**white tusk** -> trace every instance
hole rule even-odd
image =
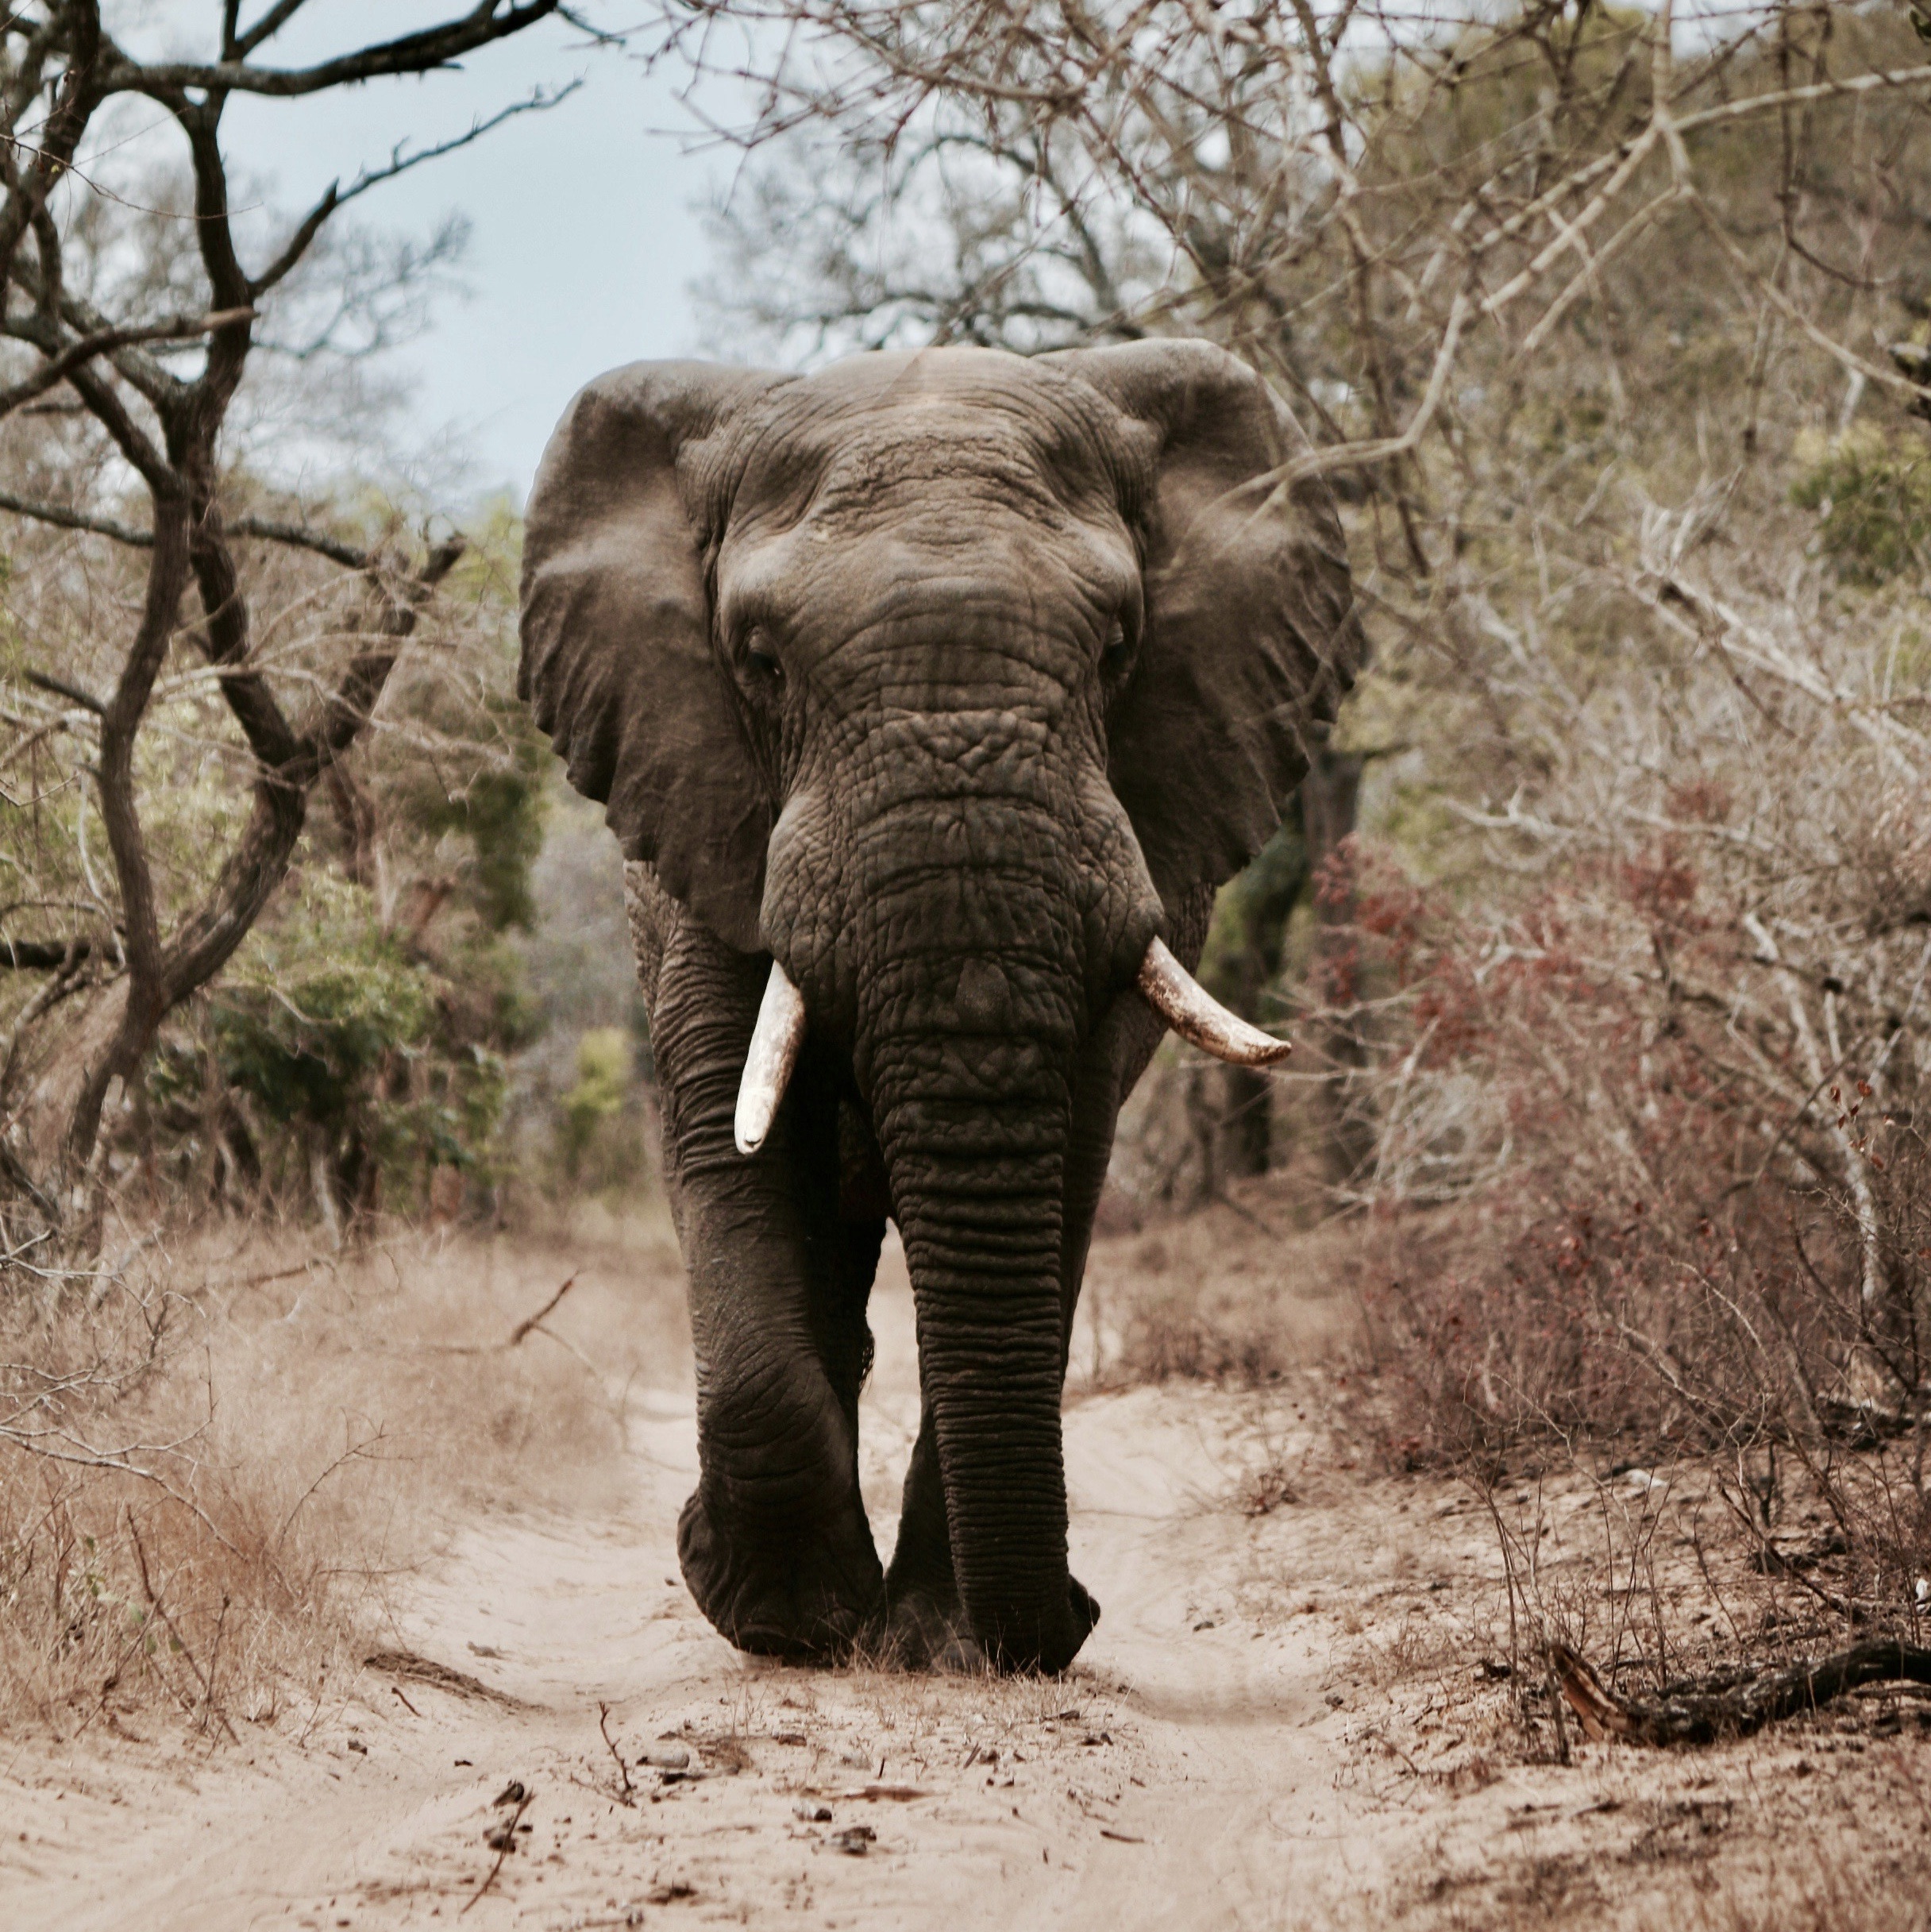
[[[734,1142],[740,1154],[754,1154],[765,1142],[792,1074],[807,1029],[804,996],[774,960],[748,1051],[734,1115]]]
[[[1285,1059],[1292,1051],[1291,1043],[1275,1039],[1224,1008],[1194,980],[1159,938],[1151,940],[1139,970],[1136,984],[1143,998],[1177,1035],[1213,1056],[1231,1064],[1254,1067],[1268,1066]]]

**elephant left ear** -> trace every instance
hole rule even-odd
[[[1085,383],[1141,426],[1153,452],[1153,492],[1145,511],[1145,625],[1137,665],[1109,720],[1109,778],[1131,820],[1161,898],[1173,912],[1190,889],[1221,883],[1241,869],[1270,837],[1365,654],[1340,523],[1330,492],[1316,482],[1282,492],[1267,479],[1310,446],[1294,419],[1252,370],[1210,343],[1176,338],[1042,357]]]
[[[702,507],[709,451],[727,446],[740,415],[787,378],[696,362],[638,362],[595,380],[575,398],[547,447],[528,505],[524,542],[518,684],[580,793],[604,804],[626,858],[651,863],[666,890],[736,948],[756,951],[765,855],[775,809],[715,651]]]

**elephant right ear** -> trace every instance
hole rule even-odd
[[[740,410],[787,377],[696,363],[634,364],[601,377],[577,395],[545,449],[527,509],[523,554],[518,694],[529,701],[578,792],[600,803],[627,858],[649,862],[665,888],[733,946],[757,950],[765,853],[775,810],[712,644],[700,450]]]
[[[1329,490],[1315,480],[1283,492],[1269,480],[1309,446],[1297,423],[1250,367],[1203,340],[1153,338],[1117,346],[1061,352],[1043,358],[1097,389],[1145,430],[1154,485],[1143,526],[1146,622],[1139,661],[1108,723],[1109,773],[1162,898],[1173,912],[1197,887],[1223,884],[1249,862],[1270,837],[1366,654],[1341,524]]]

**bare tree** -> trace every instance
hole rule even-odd
[[[924,0],[711,0],[676,37],[694,61],[755,83],[762,110],[730,135],[754,148],[780,137],[835,138],[849,164],[826,188],[759,181],[737,231],[816,260],[816,289],[751,295],[774,321],[823,329],[1046,346],[1068,334],[1209,328],[1300,396],[1328,442],[1298,473],[1370,471],[1385,480],[1458,415],[1451,378],[1466,367],[1532,358],[1578,306],[1598,299],[1608,268],[1681,215],[1708,236],[1714,274],[1828,337],[1827,352],[1874,383],[1913,393],[1910,378],[1805,316],[1786,274],[1792,259],[1849,291],[1883,270],[1833,244],[1828,218],[1850,209],[1883,228],[1891,211],[1856,201],[1854,159],[1827,139],[1860,102],[1878,110],[1867,169],[1893,202],[1913,202],[1883,100],[1921,103],[1931,75],[1902,21],[1798,0],[1609,12],[1586,0],[1527,0],[1513,12],[1472,3],[1413,12],[1368,1],[1318,10],[1303,0],[1202,6],[1157,0],[1095,10],[1058,0],[1005,0],[966,12]],[[1781,147],[1770,206],[1739,203],[1733,136]],[[924,249],[888,245],[908,216],[928,229]],[[735,64],[719,37],[734,23],[751,28]]]
[[[539,91],[436,146],[398,148],[387,163],[329,187],[264,261],[246,263],[236,236],[223,113],[237,94],[291,100],[388,77],[426,74],[564,13],[556,0],[484,0],[437,24],[299,67],[272,64],[275,42],[303,0],[277,0],[245,25],[241,0],[222,0],[216,56],[208,62],[135,60],[103,25],[98,0],[37,0],[0,24],[0,279],[8,359],[0,406],[40,488],[0,492],[0,511],[51,530],[81,533],[138,561],[140,584],[120,610],[82,595],[87,619],[67,628],[64,648],[17,646],[8,709],[18,735],[0,762],[16,772],[56,734],[77,739],[110,862],[64,931],[18,927],[23,915],[75,913],[23,890],[9,908],[0,963],[48,975],[18,1012],[6,1042],[4,1166],[50,1218],[64,1215],[94,1154],[109,1089],[137,1074],[165,1016],[221,970],[285,875],[318,784],[344,795],[343,765],[427,604],[461,553],[461,540],[380,542],[302,515],[262,514],[244,507],[252,487],[225,434],[272,317],[288,307],[325,230],[349,204],[388,179],[477,140],[514,114],[553,106],[572,90]],[[196,902],[171,908],[157,884],[141,761],[158,682],[182,649],[197,657],[245,747],[249,801]],[[84,137],[130,96],[161,108],[185,147],[191,248],[163,262],[151,245],[102,249],[102,231],[124,205],[79,161]],[[360,585],[347,600],[313,586],[301,601],[329,615],[305,653],[266,648],[249,591],[265,546],[322,558]],[[104,585],[113,566],[68,561],[79,594]],[[36,1024],[71,997],[79,1008],[57,1027]],[[40,800],[9,793],[0,808],[38,812]],[[120,507],[129,489],[145,499],[145,516]]]

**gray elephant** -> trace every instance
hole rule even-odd
[[[967,348],[861,356],[805,377],[686,363],[632,364],[577,396],[545,454],[526,519],[520,685],[579,791],[603,803],[626,858],[630,920],[661,1089],[666,1170],[690,1287],[701,1472],[678,1529],[683,1575],[707,1618],[743,1649],[804,1659],[837,1656],[860,1639],[905,1658],[1059,1671],[1077,1652],[1099,1611],[1069,1571],[1060,1404],[1070,1328],[1120,1107],[1168,1024],[1221,1057],[1262,1064],[1286,1049],[1217,1007],[1192,979],[1215,890],[1264,843],[1360,661],[1360,637],[1339,521],[1325,489],[1273,481],[1306,441],[1254,374],[1207,344],[1174,340],[1029,358]],[[857,1404],[871,1353],[865,1307],[888,1217],[899,1227],[915,1292],[923,1409],[891,1568],[882,1570],[859,1493]]]

